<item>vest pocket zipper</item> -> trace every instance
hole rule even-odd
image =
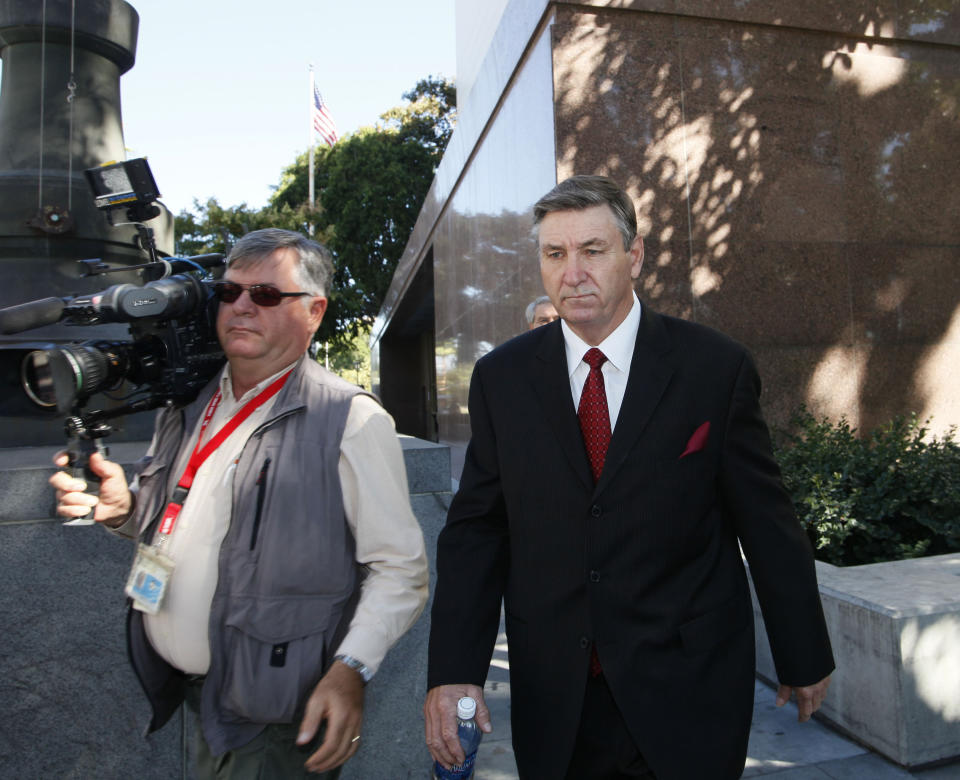
[[[266,479],[268,470],[271,462],[271,458],[267,457],[260,471],[256,481],[257,493],[256,508],[249,548],[251,551],[255,548],[257,540],[265,497],[267,480]]]

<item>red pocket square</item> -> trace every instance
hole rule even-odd
[[[706,445],[708,439],[710,428],[710,422],[706,421],[699,426],[693,433],[688,442],[685,449],[680,457],[682,458],[686,456],[697,452],[703,449]]]

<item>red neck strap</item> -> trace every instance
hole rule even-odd
[[[189,490],[197,472],[206,459],[260,406],[277,394],[284,385],[292,372],[292,369],[273,382],[245,404],[201,449],[200,444],[207,429],[222,398],[222,394],[219,388],[211,400],[206,410],[196,445],[185,470],[178,483],[179,487]]]

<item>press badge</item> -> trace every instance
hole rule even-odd
[[[124,592],[131,598],[135,609],[151,614],[156,614],[160,608],[175,564],[171,559],[154,548],[140,543]]]

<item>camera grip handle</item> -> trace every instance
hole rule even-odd
[[[74,478],[84,480],[87,486],[85,492],[91,495],[98,496],[101,479],[89,468],[89,458],[93,453],[98,452],[103,456],[107,456],[107,450],[99,438],[71,437],[66,452],[68,460],[68,465]],[[93,506],[86,515],[64,522],[63,526],[85,526],[95,524]]]

